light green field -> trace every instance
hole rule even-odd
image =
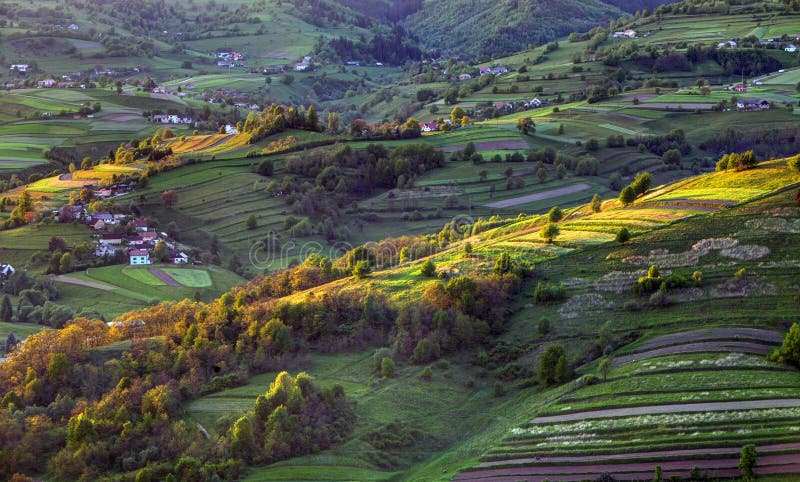
[[[160,268],[166,273],[182,285],[186,287],[195,288],[204,288],[212,285],[212,280],[207,271],[198,269],[176,268]]]
[[[151,286],[164,286],[167,284],[149,272],[149,268],[138,268],[130,267],[122,270],[123,274],[143,284]]]

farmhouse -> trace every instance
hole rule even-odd
[[[481,67],[480,70],[480,74],[481,76],[490,74],[491,73],[491,69],[488,67]]]
[[[239,134],[238,130],[235,126],[228,124],[227,123],[224,127],[225,134],[234,135]]]
[[[144,249],[134,249],[129,252],[129,261],[130,265],[147,265],[151,264],[148,251]]]
[[[109,245],[121,245],[123,237],[123,235],[119,233],[102,233],[100,239],[100,244]]]
[[[0,263],[0,280],[4,280],[8,279],[11,275],[15,273],[15,270],[12,265]]]
[[[538,108],[542,106],[543,104],[541,100],[537,98],[535,98],[531,100],[529,104],[529,107],[534,108]]]
[[[15,71],[19,73],[25,73],[29,71],[31,67],[27,64],[13,64],[9,67],[11,71]]]
[[[173,114],[165,115],[167,114],[161,114],[152,116],[152,123],[173,124],[177,125],[182,124],[191,124],[192,120],[190,117]]]
[[[133,221],[133,223],[134,229],[138,232],[147,232],[148,230],[148,226],[149,226],[147,221],[142,219],[137,219]]]
[[[795,45],[791,44],[790,43],[784,50],[789,53],[793,53],[797,52],[798,49]]]
[[[126,240],[129,246],[143,246],[145,243],[144,239],[138,234],[134,235],[131,235],[127,236]]]
[[[155,241],[158,237],[158,233],[154,231],[144,231],[146,232],[142,232],[140,236],[141,236],[144,241]]]
[[[433,122],[431,123],[426,123],[422,125],[421,131],[424,132],[431,132],[438,131],[438,127],[437,123]]]
[[[170,258],[174,264],[188,264],[189,260],[189,259],[188,255],[183,252],[171,252],[170,254]]]
[[[154,93],[161,94],[165,94],[167,93],[167,89],[162,85],[160,85],[153,88],[152,92]]]
[[[263,69],[263,73],[266,74],[279,74],[284,72],[286,67],[283,65],[271,65],[273,66],[268,66]]]
[[[767,100],[755,99],[748,99],[744,100],[740,100],[737,104],[737,111],[756,111],[769,110],[771,106]]]
[[[459,75],[459,80],[463,81],[465,80],[469,80],[473,77],[470,74],[466,73]]]
[[[748,90],[746,85],[742,83],[733,86],[728,89],[741,93],[746,92]]]
[[[51,88],[55,86],[56,85],[56,81],[52,79],[46,79],[38,81],[37,82],[37,88]]]
[[[497,66],[499,67],[494,67],[491,69],[491,73],[496,76],[502,75],[508,73],[508,68],[504,66]]]
[[[637,34],[635,30],[630,29],[628,29],[624,31],[618,31],[613,34],[613,38],[629,38],[631,39],[636,38]]]
[[[81,28],[77,25],[73,23],[74,24],[70,24],[67,28],[73,31],[79,31],[80,29]]]

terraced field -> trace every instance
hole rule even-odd
[[[638,344],[633,350],[642,355],[637,358],[615,357],[616,366],[605,379],[592,384],[578,381],[570,392],[558,398],[528,423],[512,430],[499,445],[486,453],[475,467],[459,474],[455,480],[505,481],[510,480],[576,480],[606,472],[619,480],[650,478],[656,465],[661,465],[666,477],[687,477],[694,466],[715,476],[738,476],[738,451],[743,444],[755,443],[759,454],[758,474],[792,473],[797,470],[800,453],[797,418],[800,413],[800,373],[726,345],[729,340],[745,338],[768,349],[777,345],[782,337],[777,332],[755,329],[719,328],[664,335]],[[694,340],[703,340],[713,346],[696,352],[688,358],[674,356]],[[658,347],[670,347],[672,352],[652,353]]]

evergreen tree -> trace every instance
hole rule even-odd
[[[7,294],[2,297],[2,302],[0,302],[0,321],[5,322],[11,322],[13,314],[13,307],[10,298]]]

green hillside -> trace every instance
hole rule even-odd
[[[419,381],[420,366],[400,363],[396,375],[376,383],[371,376],[373,350],[343,355],[313,355],[306,368],[323,384],[340,383],[358,401],[359,424],[352,440],[332,451],[279,463],[250,473],[251,481],[265,478],[326,480],[330,473],[359,473],[359,480],[390,480],[402,468],[404,480],[457,480],[553,477],[568,480],[607,471],[620,480],[649,478],[658,464],[667,476],[687,477],[693,466],[719,477],[736,477],[739,449],[745,443],[756,443],[761,459],[758,475],[795,472],[794,413],[799,402],[796,369],[766,361],[765,355],[778,345],[794,310],[793,259],[794,188],[800,179],[777,162],[750,171],[713,174],[658,188],[631,207],[622,209],[609,200],[597,214],[585,208],[568,213],[552,246],[537,236],[542,220],[534,218],[466,239],[473,247],[471,256],[463,256],[460,244],[432,258],[438,271],[463,274],[490,270],[500,253],[509,253],[515,262],[534,261],[534,275],[512,304],[513,315],[504,335],[474,355],[452,354],[433,364],[431,380]],[[272,374],[254,377],[248,385],[201,398],[187,406],[189,414],[206,427],[238,414],[252,404]],[[419,278],[420,261],[312,291],[352,289],[359,285],[386,292],[399,301],[419,298],[425,285]],[[536,373],[543,349],[550,344],[562,345],[577,379],[555,389],[536,383]],[[701,280],[668,291],[664,300],[632,294],[631,286],[653,263],[666,275]],[[564,301],[535,303],[537,283],[564,287]],[[415,442],[380,445],[369,434],[389,431],[398,437],[413,433]],[[623,246],[598,234],[615,232],[623,226],[638,234]],[[604,353],[613,367],[604,376],[597,368]],[[299,292],[290,301],[297,304],[308,294]],[[669,406],[670,415],[660,415],[660,406]],[[616,409],[623,409],[629,418],[619,418]],[[436,455],[418,458],[421,451]]]

